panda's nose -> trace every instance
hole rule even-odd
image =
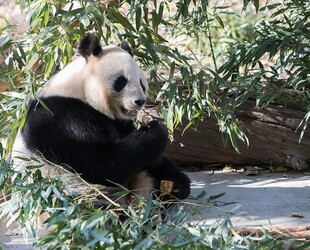
[[[136,100],[135,102],[139,107],[143,106],[146,101],[147,100],[139,99],[141,100]]]

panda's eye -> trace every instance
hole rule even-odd
[[[120,92],[126,85],[128,81],[124,76],[120,76],[115,80],[114,84],[113,88],[114,86],[115,91]]]
[[[145,94],[146,89],[144,85],[142,84],[142,80],[140,78],[140,84],[143,91]]]

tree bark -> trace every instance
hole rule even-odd
[[[240,126],[249,138],[250,144],[248,148],[243,142],[239,142],[239,147],[242,154],[237,153],[229,143],[226,148],[223,144],[217,123],[214,119],[209,118],[200,123],[197,128],[190,128],[182,135],[184,127],[177,128],[174,133],[174,141],[166,148],[166,154],[172,158],[178,163],[184,165],[231,164],[238,166],[243,165],[253,165],[258,166],[266,165],[278,166],[278,165],[290,167],[296,170],[304,170],[310,167],[310,123],[306,130],[300,144],[298,143],[300,134],[296,129],[305,115],[305,111],[273,104],[269,104],[266,108],[262,108],[256,107],[254,101],[246,101],[236,112]]]

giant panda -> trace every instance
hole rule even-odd
[[[101,47],[97,36],[93,34],[87,34],[80,42],[78,46],[79,57],[70,63],[62,70],[49,80],[37,93],[37,99],[30,100],[25,123],[22,129],[17,136],[17,141],[14,146],[13,153],[18,154],[22,151],[32,155],[40,155],[49,162],[68,165],[81,175],[83,179],[90,183],[111,186],[118,183],[143,196],[148,197],[155,190],[159,190],[161,181],[165,180],[173,183],[172,191],[162,199],[174,197],[178,199],[186,199],[190,193],[190,181],[186,174],[180,171],[174,162],[163,156],[168,140],[167,129],[161,122],[154,120],[136,130],[133,119],[142,108],[146,101],[148,89],[148,83],[142,71],[134,59],[132,51],[128,43],[124,41],[118,46]]]

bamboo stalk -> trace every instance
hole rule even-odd
[[[283,240],[286,239],[292,238],[292,237],[300,239],[310,239],[310,226],[290,227],[278,227],[274,227],[266,228],[268,231],[274,238]],[[252,235],[259,236],[265,235],[262,229],[255,228],[239,227],[235,227],[233,228],[238,234],[246,236]]]

